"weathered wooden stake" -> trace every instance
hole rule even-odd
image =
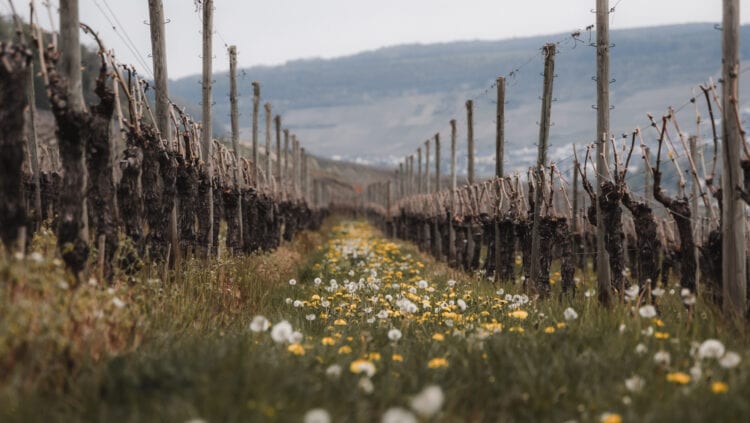
[[[495,176],[502,178],[504,174],[504,135],[505,129],[504,120],[505,88],[506,81],[504,77],[498,77],[496,81],[497,89],[496,125],[496,167]]]
[[[271,133],[272,111],[272,107],[271,103],[266,103],[264,106],[266,112],[265,131],[265,164],[264,168],[266,184],[267,187],[271,187],[272,183],[271,166]]]
[[[424,192],[429,194],[431,192],[430,181],[430,141],[429,139],[425,141],[425,188]]]
[[[258,137],[259,135],[259,118],[260,96],[260,84],[256,81],[252,83],[253,91],[253,104],[252,127],[252,131],[253,169],[253,185],[257,188],[259,185],[259,176],[260,170]]]
[[[418,164],[417,190],[417,194],[421,194],[423,191],[422,165],[422,150],[420,146],[417,150]]]
[[[747,304],[745,203],[741,200],[739,187],[744,187],[742,170],[740,166],[741,148],[743,141],[740,131],[740,122],[734,108],[739,102],[740,40],[740,0],[723,0],[722,48],[723,64],[722,76],[723,80],[722,89],[722,162],[723,166],[722,175],[722,269],[723,309],[728,315],[745,316],[747,312]]]
[[[602,186],[605,181],[605,171],[608,159],[607,146],[609,139],[609,120],[610,116],[609,95],[610,74],[609,69],[609,51],[610,47],[609,34],[609,0],[597,0],[596,7],[597,59],[597,130],[596,134],[597,146],[596,150],[597,158],[597,199],[596,203],[597,241],[596,247],[597,273],[597,286],[600,301],[604,304],[609,304],[611,300],[611,275],[608,254],[605,247],[606,228],[604,228],[604,221],[598,198],[602,196]]]
[[[212,129],[212,59],[213,55],[212,51],[213,35],[213,0],[203,0],[203,29],[202,27],[203,41],[202,51],[203,57],[202,92],[202,141],[203,159],[206,165],[208,175],[211,186],[213,186]],[[208,189],[208,201],[209,213],[207,251],[210,256],[213,242],[213,232],[219,228],[214,228],[214,208],[213,189]]]
[[[74,111],[79,112],[85,109],[82,87],[81,56],[81,51],[79,35],[80,30],[79,13],[79,0],[60,0],[59,5],[60,27],[60,50],[61,54],[60,61],[61,72],[67,80],[68,88],[68,97],[71,107]]]
[[[231,131],[232,145],[235,157],[234,176],[234,181],[238,196],[238,212],[239,216],[243,216],[242,209],[242,180],[240,174],[239,129],[238,102],[237,86],[236,73],[237,75],[236,46],[229,46],[230,70],[230,107]],[[244,240],[244,233],[243,223],[244,219],[239,219],[239,239]]]
[[[282,181],[281,151],[281,115],[276,115],[274,120],[275,124],[276,146],[276,167],[277,189],[281,189]]]
[[[466,103],[467,117],[467,127],[468,163],[467,167],[468,175],[468,183],[472,186],[475,182],[474,155],[474,146],[473,123],[473,101],[469,99]]]
[[[532,281],[531,287],[544,296],[548,295],[550,287],[549,280],[543,280],[540,266],[541,244],[540,234],[542,205],[544,201],[545,190],[545,170],[547,166],[547,154],[550,122],[556,48],[555,43],[550,43],[544,46],[545,59],[544,80],[538,151],[538,158],[535,170],[536,182],[532,232],[532,248],[530,274]]]
[[[456,205],[456,124],[456,120],[452,119],[450,122],[451,130],[451,163],[450,167],[451,171],[450,200],[449,227],[449,243],[448,248],[449,262],[451,266],[456,266],[456,238],[455,229],[453,225],[453,220],[455,215]]]
[[[440,137],[439,133],[436,133],[434,138],[435,140],[435,192],[439,192],[441,188],[441,183],[440,179],[441,175],[441,164]]]

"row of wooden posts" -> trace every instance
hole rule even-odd
[[[747,152],[738,112],[739,96],[739,0],[723,0],[722,44],[723,68],[720,101],[714,85],[704,89],[713,125],[714,121],[709,92],[713,92],[721,115],[721,149],[718,148],[719,133],[714,126],[714,152],[721,150],[722,162],[721,186],[712,185],[715,176],[716,166],[700,181],[697,170],[697,140],[690,138],[688,147],[671,108],[662,122],[652,121],[653,127],[662,129],[659,139],[660,157],[667,125],[674,123],[688,158],[693,197],[689,202],[682,189],[685,185],[678,162],[669,154],[680,175],[681,191],[676,199],[671,199],[662,191],[659,156],[654,169],[651,165],[650,150],[640,141],[646,167],[646,205],[650,210],[654,197],[675,220],[683,244],[690,246],[694,264],[699,261],[698,247],[689,232],[683,233],[682,227],[696,224],[700,219],[699,202],[702,198],[705,213],[715,214],[709,195],[713,194],[720,206],[720,226],[715,233],[721,244],[718,265],[724,309],[729,313],[745,315],[747,311],[746,203],[742,199],[750,190],[744,179],[743,168],[750,168],[750,156],[743,158],[741,151]],[[624,181],[625,168],[621,174],[611,175],[610,166],[621,167],[610,128],[609,86],[610,82],[609,0],[597,0],[596,47],[597,122],[594,158],[591,166],[596,168],[596,182],[589,192],[592,199],[592,220],[597,288],[603,301],[608,303],[613,295],[613,280],[620,278],[612,267],[613,261],[608,243],[608,212],[602,209],[609,189],[614,186],[618,193],[616,203],[619,210],[621,193],[628,191]],[[369,209],[390,223],[404,217],[404,205],[414,200],[432,203],[442,190],[440,133],[417,148],[416,155],[408,155],[396,168],[394,177],[368,187],[366,201]],[[540,253],[544,248],[540,234],[543,216],[542,208],[552,194],[546,186],[554,169],[549,168],[547,155],[554,76],[556,44],[546,44],[544,48],[544,77],[537,162],[528,175],[535,198],[529,201],[535,209],[529,211],[531,235],[529,278],[537,283],[544,280],[539,271]],[[504,124],[505,78],[499,77],[495,83],[497,90],[495,177],[502,181],[508,178],[504,171]],[[450,172],[446,209],[455,217],[459,197],[456,172],[456,121],[451,119]],[[467,182],[469,187],[477,186],[474,166],[473,103],[470,99],[466,104],[466,118],[468,157]],[[578,225],[576,215],[579,206],[577,193],[579,172],[573,171],[572,224]],[[434,145],[434,176],[430,174],[430,150]],[[633,134],[633,141],[642,134],[637,129]],[[581,164],[576,157],[574,168],[580,168]],[[654,178],[654,184],[649,183],[649,177]],[[431,200],[424,199],[431,193]],[[618,216],[617,225],[622,225]]]

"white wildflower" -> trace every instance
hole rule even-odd
[[[655,307],[652,305],[645,305],[639,308],[639,315],[644,318],[652,318],[656,317],[657,313]]]
[[[700,380],[702,376],[702,371],[701,367],[697,364],[688,369],[691,376],[691,379],[696,382]]]
[[[266,331],[270,328],[270,324],[269,320],[265,317],[261,315],[256,315],[252,320],[249,326],[250,330],[257,333]]]
[[[732,351],[728,351],[720,360],[719,358],[719,363],[723,368],[730,369],[735,367],[739,365],[741,361],[741,356],[737,353]]]
[[[662,366],[669,366],[669,365],[671,361],[671,356],[669,352],[662,350],[661,350],[656,353],[655,354],[653,358],[655,363]]]
[[[632,285],[624,291],[626,301],[631,301],[637,299],[639,295],[639,289],[638,285]]]
[[[296,308],[302,307],[303,303],[301,300],[294,300],[293,305]]]
[[[333,364],[328,367],[325,372],[326,374],[329,378],[335,379],[339,378],[342,372],[342,368],[341,366],[337,364]]]
[[[321,278],[317,277],[314,280],[314,284],[315,286],[319,286],[322,282]]]
[[[660,297],[664,295],[665,294],[665,290],[662,288],[658,287],[652,290],[652,295],[656,297]]]
[[[370,379],[369,377],[364,377],[360,379],[358,383],[358,387],[366,394],[371,394],[374,390],[374,385]]]
[[[296,279],[290,279],[288,283],[289,283],[289,285],[293,286],[297,284],[297,283]]]
[[[398,329],[394,328],[388,331],[388,338],[392,341],[398,341],[402,336],[402,332]]]
[[[628,390],[632,392],[639,392],[644,388],[645,384],[645,380],[637,375],[635,375],[625,380],[625,385]]]
[[[43,261],[43,256],[38,252],[33,252],[29,255],[29,259],[35,262],[39,263]]]
[[[314,321],[316,319],[316,315],[312,313],[305,316],[306,320],[310,321]]]
[[[564,310],[564,318],[569,321],[574,320],[578,318],[578,313],[571,307],[569,307]]]
[[[271,332],[271,336],[274,342],[278,343],[282,343],[287,342],[293,331],[292,325],[288,321],[284,320],[272,326]]]
[[[647,352],[647,348],[645,344],[641,343],[640,343],[636,346],[635,351],[636,353],[640,355],[644,354]]]
[[[377,313],[376,317],[380,319],[386,319],[388,318],[388,314],[387,310],[383,309]]]
[[[441,409],[444,399],[444,395],[442,389],[436,385],[432,385],[425,388],[410,401],[411,408],[420,416],[424,418],[429,418],[435,415]]]
[[[707,339],[702,343],[698,349],[698,358],[703,359],[712,358],[717,359],[723,356],[725,352],[725,348],[723,344],[719,340],[715,339]]]
[[[421,289],[426,289],[428,286],[428,282],[425,280],[421,280],[417,282],[417,287]]]
[[[126,304],[124,301],[117,297],[114,297],[112,300],[112,304],[117,308],[124,308]]]
[[[330,423],[331,419],[330,414],[324,409],[319,408],[317,409],[313,409],[308,411],[305,415],[303,421],[305,423]]]
[[[418,421],[415,415],[409,411],[405,409],[398,407],[394,407],[387,410],[383,415],[381,419],[381,423],[417,423]]]
[[[462,299],[458,299],[456,303],[457,305],[461,310],[461,311],[465,311],[467,307],[467,303]]]

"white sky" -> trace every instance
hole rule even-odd
[[[279,64],[292,59],[316,57],[335,57],[386,46],[407,43],[426,43],[475,39],[500,39],[572,31],[594,23],[594,0],[301,0],[215,0],[214,71],[228,69],[228,59],[224,42],[238,45],[240,67],[262,64]],[[98,31],[109,48],[114,48],[120,61],[138,65],[138,61],[118,34],[127,34],[144,60],[151,65],[148,19],[148,0],[80,0],[80,19]],[[610,7],[617,5],[612,18],[612,29],[688,22],[720,22],[722,0],[610,0]],[[201,48],[200,19],[192,0],[164,0],[165,16],[170,22],[166,25],[169,77],[176,78],[201,73]],[[26,0],[13,0],[17,8],[27,13]],[[742,23],[750,22],[750,9],[742,8]],[[0,14],[9,11],[7,0],[0,0]],[[50,26],[46,11],[42,10],[42,25]],[[103,14],[108,15],[116,27],[116,32]],[[108,13],[111,8],[119,23]],[[54,8],[60,0],[51,0]]]

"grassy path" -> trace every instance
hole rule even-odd
[[[366,223],[346,221],[334,227],[331,239],[309,252],[308,262],[294,279],[273,288],[263,299],[262,313],[239,324],[202,331],[199,336],[174,336],[165,331],[163,342],[119,356],[76,378],[66,392],[39,394],[20,403],[16,417],[44,414],[48,420],[125,421],[317,421],[365,422],[468,421],[749,421],[750,373],[747,336],[716,320],[714,311],[699,301],[691,313],[685,308],[678,288],[665,286],[657,300],[658,312],[634,299],[611,310],[600,309],[592,292],[581,285],[577,299],[536,301],[522,294],[520,285],[498,286],[454,272],[403,245],[385,239]]]

